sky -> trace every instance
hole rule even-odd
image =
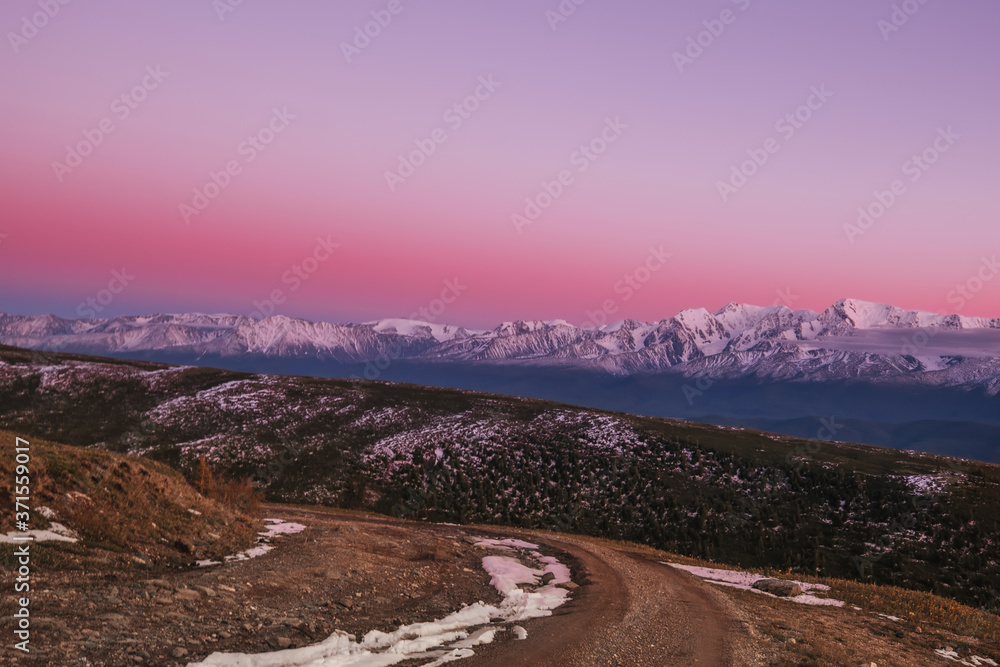
[[[302,317],[338,322],[409,316],[423,309],[436,321],[483,327],[512,319],[658,320],[690,307],[719,308],[731,301],[822,310],[842,296],[965,315],[1000,316],[997,173],[1000,46],[996,39],[1000,6],[988,0],[693,1],[526,0],[348,1],[178,0],[156,3],[127,0],[7,0],[0,7],[0,110],[1,114],[0,312],[76,317],[189,311]]]

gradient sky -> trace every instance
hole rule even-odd
[[[718,308],[730,301],[821,309],[846,296],[916,308],[956,311],[946,296],[1000,250],[998,176],[1000,85],[999,4],[990,0],[929,1],[886,39],[877,24],[894,12],[889,0],[616,2],[588,0],[553,31],[545,11],[558,9],[559,0],[400,2],[401,12],[348,64],[340,46],[390,1],[246,1],[221,16],[212,0],[69,2],[29,39],[13,39],[40,9],[37,0],[6,0],[0,8],[2,151],[0,155],[0,311],[72,316],[122,268],[136,277],[100,314],[195,311],[247,313],[277,288],[285,298],[277,313],[346,322],[409,314],[438,297],[448,279],[468,287],[438,320],[483,327],[514,318],[583,320],[610,297],[619,308],[614,316],[656,320],[688,307]],[[574,170],[574,181],[538,219],[518,233],[510,218],[564,169]],[[189,225],[178,207],[235,158],[243,170]],[[716,184],[773,136],[781,148],[725,203]],[[438,127],[448,137],[415,173],[391,192],[384,175]],[[849,242],[844,227],[898,178],[907,190],[864,234]],[[618,118],[629,127],[582,174],[570,163],[574,150],[600,136],[606,118]],[[61,183],[52,165],[106,118],[116,127]],[[961,136],[915,184],[902,169],[948,126]],[[726,9],[733,22],[681,73],[673,56]],[[296,116],[251,163],[238,151],[241,143],[267,126],[276,106]],[[627,300],[614,286],[660,246],[673,257]],[[442,116],[491,75],[501,86],[456,130]],[[774,124],[806,102],[814,85],[834,94],[787,140]],[[313,252],[320,236],[340,245],[297,290],[282,275]],[[149,66],[169,73],[124,120],[111,104],[143,81]],[[1000,276],[991,277],[960,310],[967,315],[1000,315]]]

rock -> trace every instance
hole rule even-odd
[[[794,582],[776,579],[762,579],[755,581],[752,585],[753,588],[759,590],[781,597],[794,597],[802,594],[802,590],[800,586]]]
[[[174,603],[174,599],[170,594],[162,593],[155,598],[154,602],[157,604],[166,605],[170,605]]]
[[[174,599],[185,601],[196,601],[201,599],[201,595],[198,591],[191,589],[183,589],[178,591],[174,595]]]
[[[175,658],[182,658],[188,655],[188,651],[184,648],[180,647],[176,647],[171,650],[171,656]]]
[[[558,584],[558,586],[564,588],[568,590],[574,590],[579,588],[579,585],[571,581]]]
[[[234,593],[234,594],[238,591],[234,588],[226,585],[219,584],[218,587],[221,590],[230,593]]]
[[[540,579],[541,585],[545,585],[549,583],[554,580],[555,576],[552,572],[545,572]]]
[[[190,554],[194,554],[196,550],[195,545],[191,541],[184,538],[178,538],[174,543],[174,547],[183,552]]]
[[[172,590],[174,586],[169,582],[163,579],[151,579],[144,582],[147,584],[154,587]]]
[[[354,604],[353,598],[349,597],[345,597],[337,601],[337,604],[347,609],[351,609]]]
[[[287,637],[278,637],[277,642],[279,648],[285,649],[290,647],[292,643],[291,639]]]
[[[127,619],[122,614],[108,613],[98,617],[98,620],[105,622],[117,628],[125,627],[128,623]]]
[[[207,597],[216,597],[216,592],[212,588],[204,586],[194,586],[193,588],[199,592]]]
[[[337,570],[331,569],[332,570],[327,570],[324,576],[328,579],[333,580],[341,580],[342,576],[341,572]]]

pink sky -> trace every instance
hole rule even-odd
[[[756,0],[615,3],[591,0],[553,30],[546,15],[559,1],[516,0],[502,3],[400,1],[390,24],[348,63],[341,46],[390,2],[244,2],[220,19],[211,1],[68,3],[34,34],[23,25],[40,11],[38,1],[10,0],[0,8],[0,24],[6,36],[0,71],[3,205],[0,235],[0,312],[73,315],[123,267],[135,277],[100,314],[191,311],[249,313],[276,289],[282,290],[281,314],[336,321],[408,315],[437,297],[448,279],[468,287],[439,319],[479,327],[514,318],[581,321],[612,297],[621,316],[655,321],[688,306],[717,309],[729,301],[769,304],[790,293],[793,307],[820,309],[845,296],[932,310],[957,310],[948,293],[976,276],[999,249],[997,179],[1000,50],[994,36],[1000,8],[986,0],[925,4],[885,40],[878,21],[891,19],[894,3],[868,0],[774,5]],[[204,211],[186,222],[179,207],[234,159],[240,171]],[[745,184],[724,202],[717,185],[771,137],[779,147]],[[511,218],[566,169],[573,179],[537,220],[518,231]],[[441,127],[444,140],[411,176],[391,190],[384,174]],[[906,188],[882,217],[851,242],[845,228],[897,179]],[[53,165],[106,118],[115,125],[78,167],[58,178]],[[730,21],[702,54],[678,71],[674,55],[725,10]],[[1000,276],[987,278],[960,310],[966,315],[1000,315]],[[627,299],[614,287],[660,247],[673,256]],[[339,246],[296,290],[282,276],[315,251],[320,237]],[[957,136],[916,181],[904,165],[950,127]],[[815,86],[832,92],[789,137],[775,123],[808,101]],[[251,162],[244,141],[270,125],[275,107],[294,115]],[[609,118],[623,126],[594,161],[572,158],[580,146],[600,137]],[[446,110],[478,90],[483,98],[459,125]],[[120,98],[145,80],[147,88],[125,118]]]

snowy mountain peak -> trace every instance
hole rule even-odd
[[[563,320],[513,320],[489,330],[474,330],[452,325],[400,318],[382,319],[361,324],[314,322],[279,315],[257,320],[245,316],[196,314],[125,316],[108,319],[69,320],[53,316],[0,315],[0,343],[27,348],[71,351],[103,355],[138,354],[151,358],[157,353],[194,358],[258,356],[328,360],[345,364],[364,364],[386,356],[423,361],[504,364],[525,363],[596,369],[617,374],[660,372],[674,367],[683,372],[714,372],[730,377],[747,376],[794,378],[815,375],[843,378],[920,373],[949,382],[976,381],[1000,392],[1000,320],[914,311],[856,299],[841,299],[819,314],[809,310],[791,310],[782,305],[760,306],[732,302],[715,312],[695,307],[654,323],[628,319],[601,327],[581,329]],[[920,350],[904,349],[899,329],[935,328],[944,333],[928,337]]]

